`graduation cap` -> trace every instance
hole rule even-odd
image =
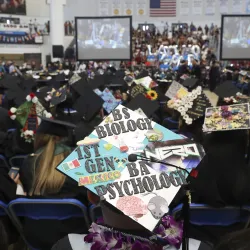
[[[144,69],[144,70],[141,71],[136,77],[136,79],[139,79],[149,76],[148,71]]]
[[[51,100],[50,102],[51,106],[56,106],[60,104],[61,103],[65,102],[67,98],[67,87],[65,84],[64,86],[58,89],[53,89],[50,95],[51,95]]]
[[[39,116],[41,120],[41,123],[37,130],[37,134],[46,134],[53,135],[61,137],[67,137],[69,133],[69,129],[73,129],[76,128],[76,125],[68,122],[63,121],[50,118],[47,118]]]
[[[169,206],[174,198],[177,194],[182,184],[186,183],[184,169],[175,174],[179,177],[178,182],[170,178],[167,165],[167,171],[161,172],[158,164],[143,161],[143,157],[147,153],[151,153],[148,155],[157,155],[157,150],[150,152],[146,152],[144,148],[148,145],[149,151],[152,147],[157,148],[176,146],[168,139],[173,137],[177,140],[180,140],[179,148],[191,143],[183,143],[182,137],[172,132],[129,109],[124,109],[124,106],[121,105],[116,108],[116,115],[113,113],[106,117],[87,137],[83,138],[77,143],[78,147],[62,162],[57,166],[57,170],[75,180],[80,186],[84,186],[97,195],[105,198],[106,203],[120,211],[120,214],[128,217],[146,229],[150,232],[154,232],[155,228],[162,223],[161,219],[169,210]],[[130,183],[136,179],[136,183],[144,182],[144,178],[148,179],[152,178],[151,190],[146,190],[143,185],[141,192],[134,193],[136,189],[135,185],[129,185],[131,195],[125,192],[123,196],[119,198],[119,194],[112,184],[118,182],[122,189],[127,187],[122,182]],[[101,175],[108,170],[112,178],[108,178],[108,183],[103,183],[102,188],[95,188],[95,183],[93,180],[97,174]],[[163,187],[159,189],[157,183],[163,178],[167,178],[171,180],[167,188]],[[90,149],[88,159],[81,156],[85,154],[82,146],[86,146]],[[190,161],[185,163],[182,157],[178,155],[178,167],[182,162],[186,167]],[[104,163],[98,171],[100,157]],[[195,163],[199,162],[201,157],[200,154],[195,158]],[[131,166],[138,170],[135,175],[131,170]],[[113,198],[107,189],[108,185],[111,187],[110,192],[113,191]],[[185,199],[184,205],[188,208],[188,199]],[[173,161],[168,155],[164,160]],[[162,239],[161,244],[170,244]],[[113,127],[117,130],[109,131],[109,127]],[[193,153],[187,156],[193,160]],[[142,158],[136,157],[140,151]],[[87,167],[88,162],[91,162],[91,166]],[[191,151],[198,149],[194,146]],[[145,171],[147,171],[147,175],[145,178]],[[150,233],[149,237],[155,233]],[[147,193],[144,196],[145,189]],[[167,215],[164,219],[168,219]]]
[[[160,107],[157,101],[152,101],[148,99],[142,94],[138,94],[135,98],[130,101],[126,106],[130,109],[134,111],[139,109],[140,107],[147,117],[151,117],[158,109]]]
[[[94,78],[89,80],[89,84],[92,89],[95,89],[104,87],[105,83],[105,76],[103,75],[95,75],[95,77]]]
[[[189,89],[191,89],[195,88],[198,84],[198,82],[199,80],[195,78],[189,78],[185,80],[184,81],[182,84],[183,86]]]
[[[85,84],[82,84],[77,87],[77,91],[80,95],[80,97],[75,100],[73,104],[73,108],[86,120],[90,120],[94,117],[96,113],[100,111],[104,102],[101,97],[98,96],[92,89],[89,85]]]
[[[237,96],[236,95],[239,91],[239,89],[231,82],[233,81],[225,81],[214,90],[214,93],[220,97],[220,98],[224,98],[233,96]]]

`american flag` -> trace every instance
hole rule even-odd
[[[150,0],[150,17],[175,17],[176,15],[176,0]]]

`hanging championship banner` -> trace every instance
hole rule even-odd
[[[188,15],[190,10],[189,5],[189,1],[187,0],[181,0],[180,3],[180,15]]]
[[[146,7],[147,1],[145,0],[137,0],[136,5],[136,11],[138,16],[142,16],[146,15]]]
[[[102,16],[108,16],[109,14],[109,1],[107,0],[99,0],[99,15]]]
[[[202,15],[203,11],[203,1],[201,0],[193,0],[192,2],[192,6],[193,14],[196,15]]]
[[[237,14],[243,14],[244,12],[243,4],[243,0],[232,0],[232,13]]]
[[[124,0],[124,5],[123,12],[124,10],[124,15],[133,15],[133,0]]]
[[[219,6],[220,10],[220,13],[223,14],[227,14],[229,11],[228,7],[229,3],[229,1],[227,0],[220,0],[219,5],[220,3],[220,8]]]
[[[208,15],[214,15],[215,13],[215,0],[206,0],[205,3],[205,14]]]
[[[112,15],[120,15],[122,14],[121,9],[121,0],[112,0]]]

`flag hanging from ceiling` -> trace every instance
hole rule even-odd
[[[176,0],[150,0],[150,17],[175,17],[176,15]]]

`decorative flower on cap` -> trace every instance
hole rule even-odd
[[[8,112],[9,117],[13,120],[17,119],[16,118],[16,113],[17,109],[14,107],[12,107]]]
[[[149,90],[147,93],[147,96],[149,96],[151,100],[155,100],[159,97],[158,96],[157,92],[153,90]]]
[[[24,129],[21,129],[21,137],[25,139],[26,142],[30,143],[34,140],[34,136],[36,132],[32,130],[27,130],[26,128],[22,128]]]
[[[28,102],[32,101],[33,103],[37,103],[38,102],[38,98],[36,97],[34,93],[30,93],[26,98],[26,99]]]

